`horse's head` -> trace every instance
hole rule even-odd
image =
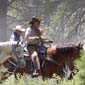
[[[80,42],[78,45],[78,48],[81,50],[85,50],[85,44]]]
[[[85,51],[85,43],[79,43],[78,46],[81,50]]]
[[[84,45],[84,44],[79,43],[78,45],[72,44],[67,44],[59,46],[56,46],[56,48],[55,53],[53,58],[56,60],[58,61],[56,62],[60,61],[58,62],[62,61],[61,62],[68,60],[68,59],[71,60],[71,59],[74,60],[78,58],[80,58],[80,53],[82,49],[83,51]]]
[[[19,67],[24,67],[26,63],[24,57],[23,53],[24,55],[23,44],[20,42],[18,42],[12,45],[13,52],[13,56],[12,56],[16,61],[19,65]]]

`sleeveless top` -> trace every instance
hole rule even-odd
[[[20,36],[15,33],[13,33],[10,38],[10,41],[22,41],[22,36]]]
[[[33,37],[36,36],[41,37],[41,33],[40,30],[39,30],[36,28],[32,27],[28,27],[25,34],[25,40],[26,40],[28,44],[37,44],[37,42],[35,40],[31,42],[29,42],[29,37]]]

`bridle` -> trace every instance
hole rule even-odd
[[[14,66],[14,68],[13,73],[17,72],[16,71],[20,66],[20,59],[24,59],[24,57],[22,58],[23,57],[18,57],[18,55],[16,49],[18,46],[17,44],[12,44],[12,55],[13,53],[17,60],[17,64],[16,66],[15,62],[11,61],[13,60],[8,59],[8,62]]]
[[[59,62],[55,62],[57,61],[51,58],[46,56],[43,60],[44,60],[42,64],[42,68],[44,65],[46,59],[49,63],[51,63],[55,65],[63,65],[58,63]],[[48,43],[52,44],[54,42],[48,39],[39,39],[40,45],[43,45],[44,43]],[[47,46],[46,49],[48,48]],[[51,46],[50,45],[50,47],[51,47]],[[47,54],[46,53],[46,55],[47,55]]]
[[[43,68],[45,61],[46,59],[48,62],[54,64],[52,65],[57,65],[61,66],[63,64],[60,64],[53,59],[48,57],[45,57],[44,61],[42,65]]]

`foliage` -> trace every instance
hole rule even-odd
[[[84,29],[85,17],[84,19],[85,11],[85,1],[83,0],[82,1],[78,0],[13,0],[13,2],[9,5],[8,10],[8,14],[7,12],[9,26],[11,26],[13,22],[13,25],[18,24],[22,24],[26,29],[28,26],[28,24],[30,20],[33,16],[37,16],[45,22],[42,24],[48,28],[50,29],[46,30],[45,36],[50,36],[55,42],[64,43],[70,42],[77,43],[81,41],[83,42],[84,40],[84,35],[85,31]]]
[[[38,77],[38,78],[32,78],[31,76],[26,75],[22,76],[22,78],[20,78],[17,76],[18,77],[18,80],[15,79],[14,76],[12,76],[4,82],[3,85],[54,85],[53,83],[55,82],[52,82],[53,81],[52,79],[51,80],[45,80],[44,82],[41,78],[41,77]],[[51,82],[50,82],[51,81]],[[56,83],[55,84],[56,84]]]
[[[13,75],[6,80],[7,81],[1,81],[4,82],[0,84],[1,85],[85,85],[85,52],[81,52],[82,58],[81,56],[80,60],[76,60],[75,63],[75,65],[79,68],[79,72],[74,76],[72,80],[68,80],[64,78],[65,79],[61,79],[58,75],[54,74],[53,77],[54,78],[44,80],[43,82],[42,77],[40,77],[40,76],[36,78],[32,78],[30,75],[24,74],[25,75],[20,78],[19,77],[20,74],[17,75],[17,79],[18,77],[17,81],[14,77],[14,75]]]

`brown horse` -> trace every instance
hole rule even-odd
[[[84,49],[83,48],[83,44],[79,43],[80,44],[76,46],[76,45],[65,46],[61,47],[56,47],[56,50],[55,51],[51,51],[53,52],[52,55],[48,55],[46,59],[44,61],[43,65],[43,69],[42,73],[43,77],[53,77],[51,76],[55,73],[59,75],[61,77],[66,76],[62,74],[65,74],[65,71],[66,73],[68,69],[70,71],[69,74],[67,74],[68,79],[71,75],[72,71],[74,68],[74,63],[73,63],[75,59],[80,58],[80,50]]]
[[[78,58],[80,58],[80,50],[84,48],[81,48],[84,46],[81,44],[78,45],[76,46],[77,45],[72,45],[68,46],[70,45],[61,47],[56,47],[56,49],[50,48],[47,49],[47,55],[43,60],[41,66],[41,70],[42,74],[40,74],[44,77],[42,78],[50,77],[48,78],[53,77],[51,76],[55,73],[59,75],[61,77],[65,76],[62,74],[66,72],[64,71],[68,69],[72,72],[73,68],[74,70],[74,65],[73,61]],[[31,61],[29,57],[27,61],[27,58],[26,61],[27,63],[25,68],[19,68],[16,70],[16,74],[18,72],[22,74],[24,73],[31,74]]]
[[[44,57],[43,61],[41,58],[40,61],[42,62],[41,65],[41,73],[43,74],[41,74],[43,78],[51,78],[54,73],[58,74],[61,78],[62,77],[65,76],[62,74],[65,74],[65,71],[66,73],[68,68],[70,71],[70,75],[68,77],[71,75],[72,71],[74,68],[74,63],[73,63],[75,59],[80,58],[80,50],[84,49],[83,48],[83,44],[78,44],[80,45],[75,46],[77,45],[70,45],[66,46],[68,45],[61,47],[63,46],[59,47],[56,47],[56,49],[52,48],[47,48],[46,57]],[[15,76],[16,74],[16,73],[20,73],[22,75],[24,74],[22,73],[31,74],[31,61],[30,57],[25,57],[26,59],[26,66],[23,68],[18,68],[15,72]]]

